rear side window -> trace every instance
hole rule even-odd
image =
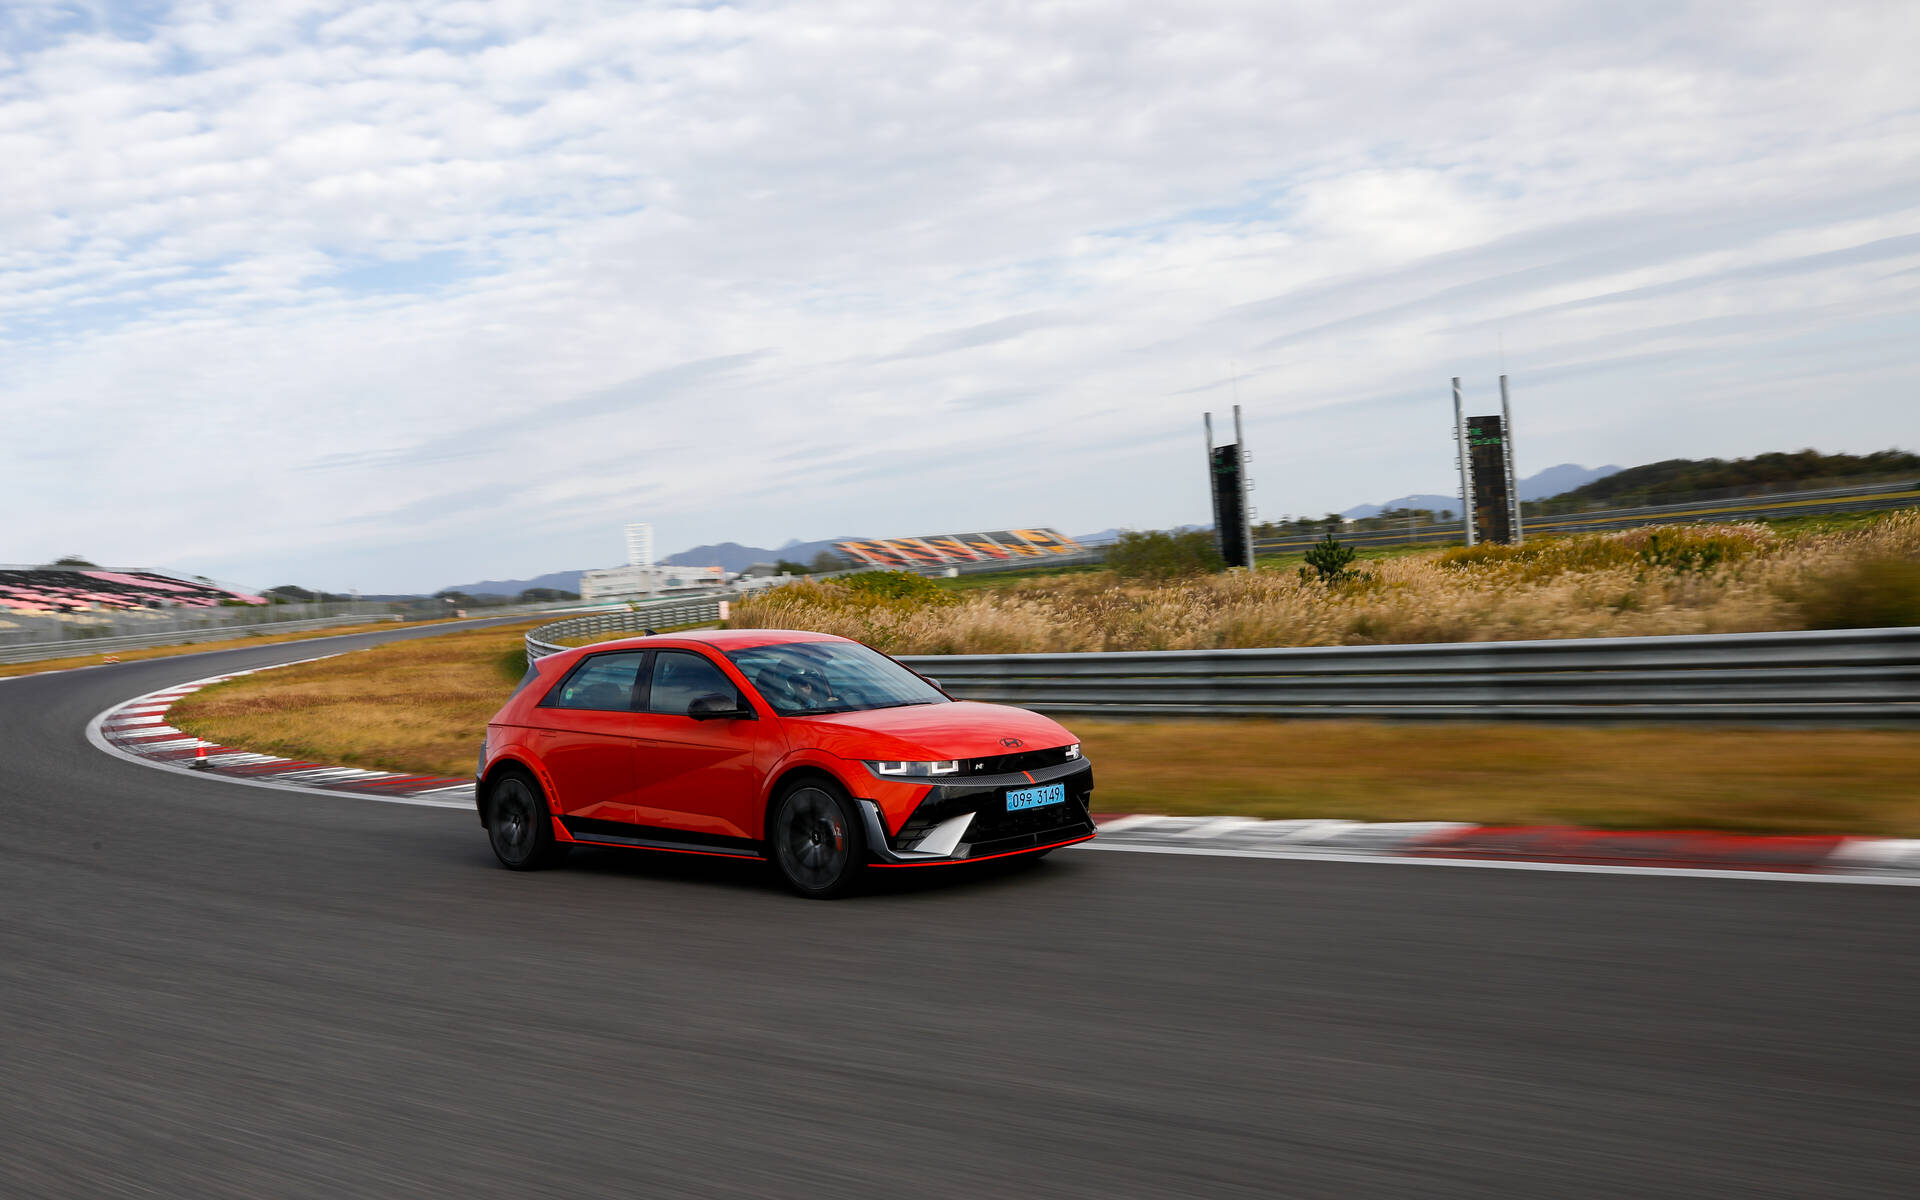
[[[537,664],[531,662],[509,698],[518,695],[539,678],[540,674]]]
[[[712,661],[694,652],[662,650],[656,653],[648,702],[648,711],[656,714],[687,715],[694,700],[707,695],[722,695],[737,707],[741,706],[738,690]]]
[[[632,711],[636,684],[645,655],[644,650],[592,656],[577,666],[564,681],[544,698],[541,707],[606,711]]]

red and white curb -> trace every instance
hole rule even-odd
[[[1375,822],[1098,814],[1099,837],[1073,849],[1227,857],[1400,864],[1524,870],[1906,885],[1920,885],[1920,840],[1835,836],[1749,836],[1700,831],[1608,831],[1569,827],[1504,827],[1452,822]],[[168,724],[167,713],[176,701],[202,688],[255,671],[236,671],[148,693],[103,711],[88,724],[87,738],[102,751],[147,766],[201,778],[330,797],[348,796],[388,803],[471,810],[475,806],[473,780],[366,770],[253,753],[208,742]]]
[[[275,667],[267,667],[213,676],[142,695],[98,714],[88,725],[87,737],[98,749],[146,766],[241,784],[329,796],[350,796],[396,804],[469,809],[475,807],[473,779],[358,769],[287,758],[227,747],[193,736],[167,723],[168,710],[180,699],[210,685]],[[332,655],[300,660],[308,663]]]
[[[1791,836],[1742,835],[1705,831],[1616,831],[1569,827],[1511,827],[1449,822],[1361,822],[1334,820],[1263,820],[1241,817],[1179,817],[1129,815],[1098,818],[1100,837],[1084,845],[1092,849],[1232,857],[1397,863],[1531,870],[1920,885],[1920,839],[1850,837],[1834,835]]]

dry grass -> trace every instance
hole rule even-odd
[[[215,642],[204,642],[111,652],[120,661],[125,662],[285,643],[377,631],[388,631],[403,627],[399,622],[372,622],[304,632],[276,634],[261,633]],[[24,675],[103,664],[108,656],[106,652],[13,664],[0,664],[0,677]],[[406,622],[406,628],[446,623],[441,620]]]
[[[511,692],[524,667],[522,635],[544,619],[394,644],[244,677],[194,693],[169,711],[170,724],[220,744],[315,761],[377,769],[461,776],[470,774],[487,721]]]
[[[1206,721],[1150,723],[1071,721],[1097,768],[1097,806],[1104,811],[1402,820],[1431,819],[1571,823],[1618,827],[1698,827],[1772,831],[1920,835],[1920,739],[1903,732],[1605,728],[1514,725],[1392,725],[1361,722]],[[394,645],[246,677],[197,694],[173,709],[173,723],[220,743],[330,763],[457,776],[470,772],[481,731],[520,673],[521,628],[496,628]]]
[[[1619,828],[1711,828],[1783,833],[1920,834],[1920,739],[1899,731],[1574,727],[1509,724],[1423,725],[1352,722],[1203,721],[1152,723],[1078,720],[1071,723],[1095,767],[1097,808],[1111,812],[1371,820],[1459,820],[1492,823],[1560,823]]]
[[[1235,573],[1161,584],[1128,584],[1105,572],[1028,580],[1008,588],[961,593],[940,606],[862,595],[831,581],[791,585],[737,604],[733,624],[740,627],[803,628],[855,637],[893,653],[999,653],[1408,643],[1787,630],[1821,626],[1842,611],[1819,581],[1845,578],[1864,564],[1920,561],[1920,511],[1902,510],[1858,527],[1783,535],[1757,524],[1687,526],[1543,539],[1518,548],[1483,547],[1362,561],[1360,579],[1331,585],[1303,580],[1296,572]],[[1908,578],[1889,568],[1875,578]]]

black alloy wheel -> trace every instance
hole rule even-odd
[[[808,780],[797,783],[785,793],[776,808],[769,834],[772,861],[791,888],[805,897],[825,899],[842,895],[851,889],[865,864],[866,850],[863,831],[855,817],[852,802],[830,784]]]
[[[555,841],[544,801],[531,780],[517,771],[499,777],[489,795],[487,828],[491,845],[501,864],[512,870],[534,870],[553,865],[564,857],[568,847]]]

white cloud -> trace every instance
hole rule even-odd
[[[1249,410],[1265,511],[1314,511],[1447,484],[1447,376],[1490,394],[1502,342],[1515,379],[1522,465],[1914,443],[1920,213],[1920,15],[1886,4],[1641,6],[1199,3],[984,6],[862,2],[694,7],[621,3],[313,3],[183,3],[163,12],[16,4],[0,28],[0,367],[8,437],[0,559],[74,552],[273,582],[407,589],[612,560],[621,522],[651,516],[668,542],[905,533],[946,525],[1174,523],[1204,516],[1196,416],[1240,397]]]

